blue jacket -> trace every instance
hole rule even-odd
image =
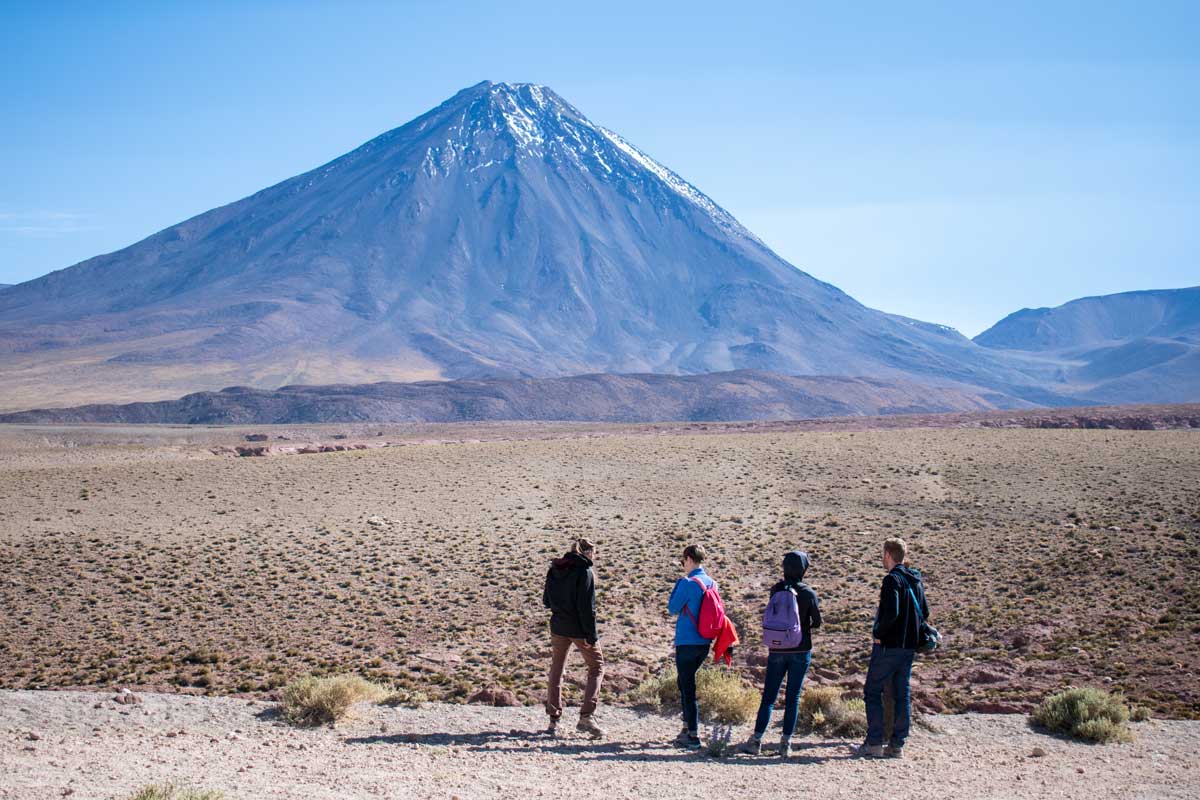
[[[692,617],[698,618],[704,592],[692,577],[698,577],[708,587],[715,585],[715,581],[705,573],[702,567],[698,567],[685,578],[678,579],[668,600],[668,613],[678,616],[675,627],[674,645],[706,645],[712,642],[700,635]],[[691,610],[691,616],[682,612],[685,605]]]

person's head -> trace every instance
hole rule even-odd
[[[901,539],[892,537],[886,540],[883,544],[883,564],[885,569],[890,570],[896,566],[903,563],[905,559],[907,550],[905,542]]]
[[[682,564],[686,572],[690,572],[700,566],[705,559],[706,553],[702,545],[696,544],[690,544],[683,550],[682,559]]]
[[[585,538],[578,538],[573,543],[571,547],[571,552],[575,554],[583,556],[589,560],[594,561],[595,557],[595,546],[591,541]]]
[[[782,564],[784,576],[784,580],[789,583],[799,583],[803,578],[810,564],[809,558],[804,551],[794,550],[784,555]]]

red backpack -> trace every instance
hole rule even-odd
[[[692,577],[701,587],[703,591],[698,617],[693,615],[688,605],[684,604],[684,611],[694,623],[700,636],[707,639],[714,639],[718,637],[725,625],[726,619],[724,605],[714,580],[711,586],[706,586],[699,577]]]

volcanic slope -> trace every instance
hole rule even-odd
[[[1041,361],[1012,362],[947,328],[875,311],[785,262],[703,193],[615,133],[593,123],[555,93],[537,85],[482,82],[412,121],[315,170],[169,228],[131,246],[20,285],[0,294],[0,378],[5,382],[4,409],[167,398],[237,384],[271,389],[285,384],[485,377],[537,377],[599,372],[699,373],[748,368],[795,374],[865,376],[988,387],[1032,402],[1061,403],[1055,395],[1032,388],[1048,370]]]
[[[1141,291],[1078,299],[1055,308],[1026,309],[1013,313],[974,339],[978,344],[1060,363],[1060,391],[1096,402],[1124,402],[1135,394],[1147,402],[1177,402],[1200,399],[1200,286],[1181,289]]]

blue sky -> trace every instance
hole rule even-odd
[[[577,4],[212,2],[202,3],[4,3],[0,8],[0,283],[26,280],[134,242],[160,229],[325,162],[481,80],[542,82],[697,185],[791,262],[874,307],[956,327],[971,336],[1021,306],[1055,305],[1082,295],[1200,283],[1200,2],[961,3],[748,4],[742,14],[727,2]]]

